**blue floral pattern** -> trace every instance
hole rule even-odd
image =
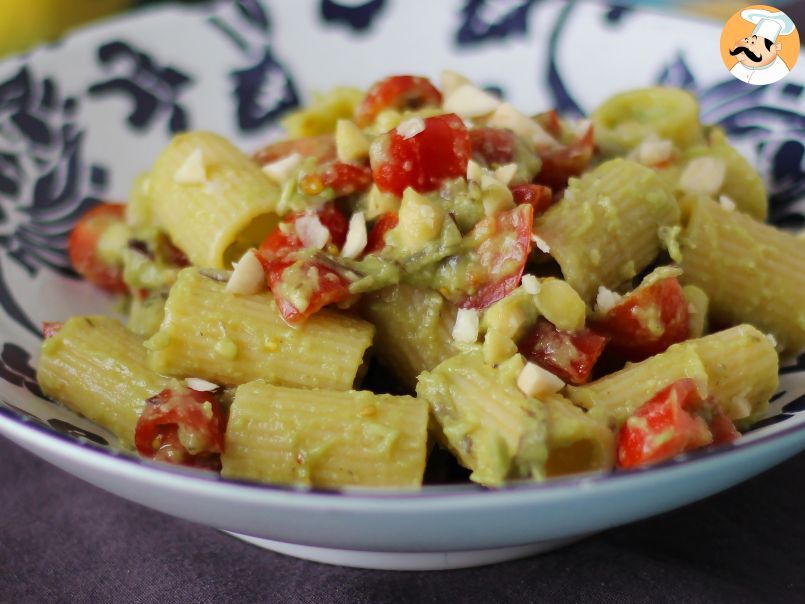
[[[361,3],[347,3],[337,0],[321,0],[320,13],[323,22],[330,24],[344,24],[356,32],[364,32],[369,30],[386,5],[388,0],[371,0]]]
[[[529,12],[537,0],[467,0],[461,12],[463,21],[456,35],[456,42],[460,45],[473,45],[484,41],[505,39],[511,36],[524,36],[528,30],[528,18]]]

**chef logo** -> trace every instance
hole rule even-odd
[[[722,33],[720,46],[723,61],[735,78],[752,85],[764,85],[776,82],[784,78],[793,69],[799,54],[799,36],[793,21],[784,13],[773,7],[762,5],[754,5],[736,13],[728,20]]]

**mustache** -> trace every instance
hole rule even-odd
[[[728,51],[730,55],[735,56],[743,52],[751,61],[755,62],[759,62],[763,59],[761,56],[754,53],[746,47],[740,46],[732,50]]]

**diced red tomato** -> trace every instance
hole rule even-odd
[[[468,162],[471,155],[470,141],[467,129],[461,119],[456,114],[448,114],[423,119],[425,129],[408,139],[398,133],[396,129],[385,134],[378,144],[373,144],[370,153],[370,161],[375,182],[380,190],[400,196],[407,187],[412,187],[419,192],[424,193],[438,189],[442,182],[447,179],[465,176]]]
[[[664,351],[673,344],[687,339],[690,332],[690,321],[688,305],[679,282],[674,276],[657,281],[647,286],[640,286],[627,295],[602,318],[595,321],[593,325],[595,329],[611,338],[610,348],[630,361],[639,361]]]
[[[377,253],[385,247],[385,237],[386,233],[396,227],[398,223],[398,214],[394,212],[387,212],[379,217],[375,222],[367,237],[367,243],[364,254]]]
[[[59,322],[43,322],[42,327],[42,331],[43,335],[46,340],[52,337],[58,333],[61,329],[63,327],[63,323]]]
[[[330,162],[324,166],[312,176],[319,178],[323,188],[331,188],[334,192],[336,197],[342,197],[365,191],[372,185],[372,172],[369,167],[357,164],[337,162]]]
[[[536,183],[547,185],[555,190],[565,188],[570,177],[579,176],[588,165],[594,150],[594,141],[593,128],[591,125],[584,135],[567,145],[536,149],[542,161],[542,168],[535,179]]]
[[[558,113],[553,109],[534,116],[535,121],[549,134],[555,138],[559,138],[561,136],[562,130],[561,124]]]
[[[519,350],[526,358],[553,373],[567,383],[578,385],[587,382],[593,369],[607,342],[607,338],[588,328],[577,331],[560,330],[544,318],[540,318],[535,325],[518,343]]]
[[[543,213],[553,204],[553,194],[551,189],[547,186],[536,184],[522,184],[511,187],[513,198],[516,204],[527,204],[533,206],[535,217]]]
[[[285,217],[283,221],[287,229],[287,233],[279,226],[266,237],[260,248],[269,258],[279,258],[291,252],[302,249],[304,245],[296,233],[294,226],[297,219],[306,214],[305,212],[298,212]],[[332,203],[327,203],[318,210],[317,214],[322,225],[326,227],[330,233],[330,241],[340,249],[345,241],[349,226],[348,220],[344,216]]]
[[[336,269],[314,259],[302,261],[300,266],[294,259],[288,257],[271,259],[262,254],[256,255],[263,265],[267,280],[279,310],[286,322],[290,324],[300,323],[326,305],[341,302],[349,298],[349,289],[350,281]],[[283,286],[283,278],[288,270],[300,272],[309,289],[305,297],[306,306],[299,308],[292,300]]]
[[[212,393],[195,391],[188,388],[177,388],[164,390],[147,401],[136,427],[135,444],[139,453],[145,457],[171,463],[218,470],[220,466],[220,455],[224,449],[224,434],[226,426],[226,418],[224,412]]]
[[[459,303],[461,308],[483,309],[508,295],[518,286],[530,249],[533,220],[533,208],[529,205],[521,205],[511,210],[490,216],[480,221],[467,236],[466,240],[474,243],[474,249],[468,253],[475,255],[480,271],[472,271],[471,294],[463,296]]]
[[[480,128],[474,128],[469,131],[473,159],[486,166],[497,165],[504,165],[514,161],[516,146],[516,136],[512,131],[498,128],[484,127]]]
[[[408,75],[398,75],[389,77],[372,85],[355,111],[355,121],[361,127],[370,126],[381,111],[388,109],[395,109],[401,111],[407,109],[417,109],[427,106],[440,106],[442,102],[442,95],[431,83],[427,78]]]
[[[316,136],[280,141],[269,145],[255,153],[254,158],[260,165],[265,165],[286,157],[294,153],[298,153],[305,157],[312,157],[321,162],[336,160],[336,149],[335,138],[331,133]]]
[[[662,461],[679,454],[712,444],[731,442],[740,436],[732,423],[713,400],[702,400],[695,383],[692,379],[686,378],[677,381],[658,392],[635,412],[620,429],[618,437],[618,465],[626,469]]]
[[[125,206],[121,204],[104,203],[94,207],[84,214],[75,226],[68,240],[68,252],[74,269],[82,276],[95,285],[111,293],[122,294],[127,293],[127,287],[123,280],[123,267],[119,265],[109,265],[100,257],[98,246],[101,238],[106,230],[115,224],[124,222]]]

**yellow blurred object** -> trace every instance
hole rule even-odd
[[[78,24],[113,13],[130,5],[132,0],[0,0],[0,56],[15,52],[20,52],[38,43],[54,39],[61,33]]]

